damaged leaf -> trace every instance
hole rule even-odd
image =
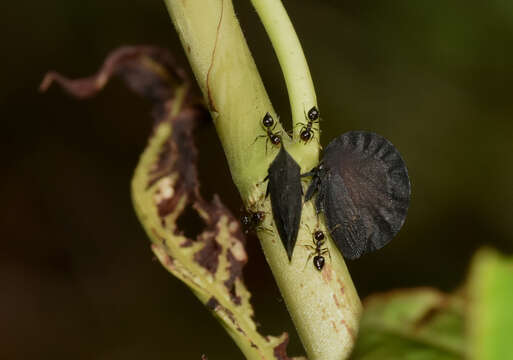
[[[200,194],[197,167],[198,152],[193,139],[194,131],[199,122],[208,119],[208,113],[199,103],[198,98],[190,94],[189,83],[184,71],[179,68],[166,50],[150,47],[124,47],[113,52],[96,75],[85,79],[70,80],[56,73],[48,73],[40,87],[45,91],[54,80],[70,93],[79,98],[91,97],[104,87],[110,77],[114,75],[121,77],[135,92],[151,100],[154,105],[155,128],[147,146],[141,157],[132,182],[132,197],[137,214],[152,242],[152,250],[166,269],[189,286],[204,305],[208,307],[221,322],[247,358],[288,360],[285,349],[288,339],[286,332],[279,337],[262,336],[257,331],[250,302],[250,294],[243,282],[242,270],[247,261],[244,238],[239,222],[223,204],[217,195],[207,202]],[[186,237],[182,230],[178,228],[177,220],[187,207],[192,207],[205,224],[204,230],[194,239]]]
[[[132,90],[152,101],[162,103],[172,98],[176,90],[182,85],[189,81],[185,71],[177,65],[170,52],[162,48],[147,46],[125,46],[117,49],[109,54],[99,71],[93,76],[77,79],[69,79],[56,72],[51,71],[46,74],[40,86],[40,91],[46,91],[52,83],[56,82],[72,95],[81,99],[89,98],[97,94],[107,83],[112,76],[120,76]]]

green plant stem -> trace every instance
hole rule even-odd
[[[294,141],[299,142],[299,134],[301,127],[299,123],[306,123],[307,120],[305,114],[314,106],[318,107],[313,83],[307,62],[297,35],[281,0],[251,0],[251,1],[257,12],[271,41],[281,67],[285,79],[290,101],[294,132]],[[306,145],[314,149],[318,148],[316,142],[310,142]]]
[[[271,159],[264,151],[254,151],[256,143],[258,148],[265,146],[265,138],[255,142],[256,136],[263,134],[260,120],[267,111],[276,116],[245,41],[230,0],[193,0],[189,1],[173,0],[165,0],[173,22],[182,42],[185,51],[213,118],[218,134],[223,146],[234,181],[243,198],[247,198],[253,189],[254,184],[263,180]],[[248,164],[253,165],[249,169]]]
[[[231,0],[165,0],[174,25],[179,35],[200,88],[208,105],[227,158],[232,177],[247,208],[259,208],[268,214],[263,225],[274,229],[273,235],[263,231],[258,234],[265,254],[309,358],[326,360],[346,358],[350,352],[355,340],[361,308],[359,299],[343,259],[331,240],[327,243],[331,256],[322,272],[317,271],[308,259],[311,252],[304,246],[313,244],[311,230],[318,228],[326,230],[316,215],[311,202],[304,204],[302,222],[293,259],[289,261],[272,220],[269,200],[265,198],[265,178],[270,163],[276,154],[276,150],[270,144],[266,152],[265,138],[255,142],[256,138],[264,133],[260,121],[267,111],[276,116],[266,92],[235,15]],[[317,164],[318,146],[293,143],[284,136],[282,142],[303,169],[308,169]],[[315,93],[310,103],[298,105],[300,110],[292,109],[304,117],[304,108],[315,102]],[[297,69],[307,69],[306,62]],[[290,95],[297,101],[303,97]],[[310,78],[308,87],[313,92]],[[283,130],[278,126],[275,131]],[[297,86],[291,83],[292,89]]]

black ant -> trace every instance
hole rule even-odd
[[[260,225],[265,218],[265,213],[262,211],[247,211],[241,215],[240,220],[243,226],[244,230],[244,234],[248,234],[250,231],[254,230],[258,231],[259,230],[266,230],[266,231],[270,230],[265,228]]]
[[[274,133],[273,131],[276,126],[276,124],[273,118],[268,111],[263,118],[262,120],[262,124],[266,130],[266,135],[261,135],[256,137],[255,141],[263,137],[267,137],[266,142],[266,153],[267,151],[267,143],[270,141],[273,145],[277,146],[281,144],[281,131]]]
[[[313,242],[315,246],[307,245],[303,245],[307,248],[313,251],[309,256],[307,260],[307,264],[309,262],[312,256],[314,256],[313,263],[317,270],[320,271],[323,269],[325,263],[325,259],[323,255],[327,254],[330,256],[328,248],[322,248],[325,243],[325,237],[324,232],[320,230],[316,230],[313,234]]]
[[[314,134],[315,130],[312,128],[314,123],[319,121],[320,115],[320,114],[318,110],[315,106],[309,110],[307,115],[308,121],[306,124],[302,123],[298,123],[298,125],[302,125],[302,127],[300,131],[300,139],[306,143],[311,140],[314,136]]]

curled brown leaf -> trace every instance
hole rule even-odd
[[[178,66],[168,50],[147,46],[120,47],[109,55],[101,68],[95,75],[80,79],[69,79],[55,72],[47,73],[39,89],[45,92],[54,81],[62,86],[69,94],[82,99],[94,96],[103,88],[111,77],[118,76],[136,93],[148,99],[153,103],[154,131],[137,167],[132,184],[132,193],[135,207],[140,220],[153,243],[152,249],[164,267],[192,288],[198,297],[225,325],[235,330],[231,335],[241,348],[263,359],[288,359],[285,351],[288,338],[285,334],[278,338],[261,336],[256,330],[256,324],[252,321],[253,309],[249,302],[250,294],[243,283],[242,272],[247,260],[244,236],[239,222],[216,194],[210,202],[201,196],[198,175],[198,150],[194,141],[194,132],[200,123],[209,119],[208,112],[191,90],[188,78],[184,70]],[[188,207],[194,209],[204,223],[204,229],[194,239],[187,237],[179,228],[177,220]]]

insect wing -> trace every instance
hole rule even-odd
[[[359,211],[352,200],[350,195],[341,177],[335,174],[329,178],[329,181],[323,181],[318,196],[322,196],[322,200],[320,204],[324,209],[325,215],[331,235],[337,246],[344,256],[349,259],[355,259],[363,255],[366,244],[366,229]],[[325,193],[323,197],[322,193]]]
[[[410,183],[405,163],[396,148],[387,140],[379,135],[370,132],[355,131],[344,134],[333,140],[325,150],[323,161],[330,174],[330,182],[325,181],[321,186],[327,188],[325,197],[323,201],[329,226],[333,232],[333,237],[346,257],[351,259],[381,248],[387,244],[397,233],[404,223],[409,205],[411,192]]]
[[[269,180],[268,189],[271,199],[271,204],[273,215],[278,232],[286,250],[290,261],[297,238],[301,216],[302,204],[302,190],[300,178],[300,167],[282,146],[279,153],[270,166],[268,170]]]

